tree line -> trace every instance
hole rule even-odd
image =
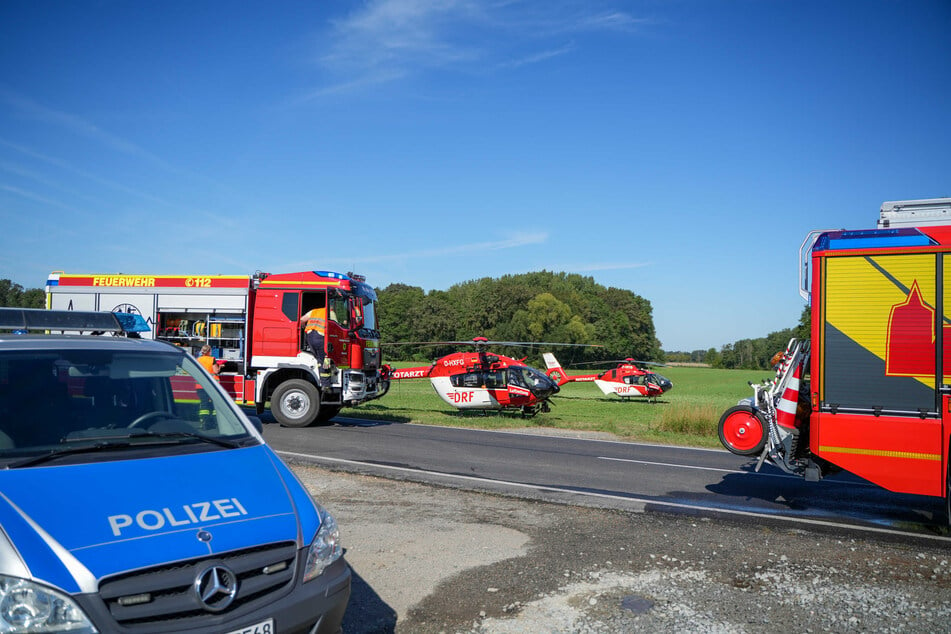
[[[444,291],[425,291],[419,287],[395,283],[379,290],[378,321],[383,336],[384,356],[390,360],[428,360],[459,350],[459,346],[410,343],[468,341],[475,337],[485,337],[492,341],[596,344],[600,347],[547,347],[499,349],[517,358],[528,356],[539,362],[541,351],[554,350],[562,363],[634,357],[644,360],[663,360],[663,354],[655,332],[650,301],[630,291],[597,284],[593,278],[574,274],[541,271],[493,278],[483,278],[454,285]]]
[[[717,368],[770,369],[769,361],[775,352],[783,350],[791,337],[808,338],[810,313],[805,308],[796,327],[770,333],[766,337],[740,340],[717,349],[680,352],[663,351],[655,330],[650,302],[632,291],[600,285],[593,278],[574,274],[541,271],[493,278],[482,278],[457,284],[444,291],[425,291],[420,287],[396,283],[378,290],[377,316],[386,359],[427,361],[461,349],[458,345],[439,345],[431,342],[469,341],[480,336],[493,341],[586,344],[593,347],[496,347],[501,351],[517,358],[529,357],[533,363],[541,364],[541,352],[553,350],[563,364],[630,358],[646,361],[704,363]],[[41,288],[27,289],[7,279],[0,279],[0,306],[44,308],[46,291]]]
[[[0,306],[7,307],[38,308],[45,308],[45,290],[40,288],[26,289],[19,284],[17,284],[8,279],[0,279]]]
[[[716,368],[737,369],[771,369],[770,361],[774,354],[784,350],[791,338],[808,339],[811,335],[811,312],[807,306],[801,313],[799,323],[794,327],[770,333],[765,337],[739,340],[733,343],[724,345],[719,351],[714,348],[689,352],[665,352],[667,362],[694,363],[703,363]]]

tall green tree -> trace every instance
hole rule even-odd
[[[795,336],[799,339],[809,339],[811,336],[811,306],[805,306],[800,316],[799,323],[795,330]]]

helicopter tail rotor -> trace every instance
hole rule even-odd
[[[546,373],[552,380],[556,382],[559,387],[571,381],[567,374],[553,353],[547,352],[543,354],[543,358],[546,364]]]

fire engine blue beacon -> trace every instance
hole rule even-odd
[[[336,521],[325,508],[314,503],[305,488],[262,438],[260,420],[248,417],[221,386],[187,351],[167,343],[130,337],[114,314],[0,309],[0,330],[63,331],[65,335],[0,335],[0,548],[0,632],[97,633],[116,632],[239,633],[311,632],[318,634],[338,633],[350,594],[351,573],[344,558]],[[107,336],[69,334],[93,329]]]
[[[330,278],[330,279],[347,280],[352,279],[346,275],[337,272],[327,271],[314,271],[314,274],[318,276]]]

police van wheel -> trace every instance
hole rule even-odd
[[[305,380],[295,379],[282,383],[274,392],[271,398],[271,411],[275,419],[284,427],[306,427],[310,425],[317,419],[320,409],[320,394],[318,388],[313,384]]]
[[[739,405],[726,410],[719,421],[718,430],[719,438],[724,447],[736,455],[746,456],[759,454],[763,449],[766,441],[767,425],[760,414],[747,405]]]

